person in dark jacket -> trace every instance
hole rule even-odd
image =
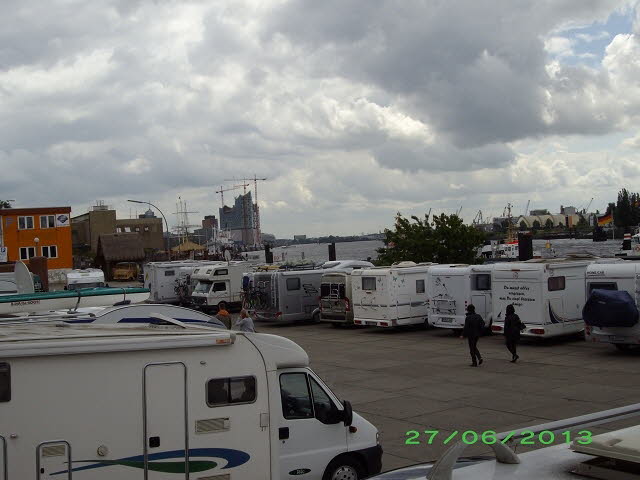
[[[478,340],[482,333],[484,326],[484,321],[480,315],[475,313],[475,307],[471,303],[467,308],[467,312],[464,326],[461,338],[466,337],[468,340],[469,347],[472,363],[470,366],[477,367],[478,365],[484,363],[482,357],[477,347]]]
[[[522,323],[519,317],[515,312],[514,306],[510,304],[506,308],[506,313],[504,327],[504,332],[507,348],[512,355],[511,363],[516,363],[519,357],[517,354],[517,344],[520,338],[520,333],[525,327],[524,323]]]

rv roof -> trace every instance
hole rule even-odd
[[[187,326],[183,324],[169,325],[117,325],[71,324],[59,322],[57,323],[13,324],[0,326],[0,354],[4,357],[59,355],[100,352],[149,350],[203,346],[227,345],[235,343],[235,333],[206,327]]]

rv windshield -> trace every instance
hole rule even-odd
[[[196,286],[194,290],[194,293],[208,293],[210,290],[213,283],[212,281],[206,281],[200,280]]]

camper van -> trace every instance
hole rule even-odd
[[[586,294],[587,298],[596,290],[623,291],[628,293],[632,302],[631,309],[635,306],[636,312],[632,312],[637,316],[637,309],[640,298],[640,263],[633,261],[629,262],[625,261],[609,264],[593,264],[588,266],[586,272]],[[614,344],[619,350],[624,350],[633,345],[640,345],[640,324],[636,323],[632,326],[621,326],[626,323],[621,317],[609,322],[593,322],[601,324],[597,326],[585,324],[585,336],[587,341]],[[608,309],[609,305],[604,304],[603,308]],[[616,320],[622,321],[616,326]],[[588,318],[585,316],[585,323]]]
[[[105,287],[105,278],[104,273],[101,269],[87,268],[89,269],[72,270],[66,274],[66,284],[65,289],[70,290],[75,290],[85,288],[100,288]]]
[[[320,320],[324,322],[328,322],[335,326],[342,324],[353,324],[353,310],[351,306],[352,300],[352,289],[351,272],[356,269],[371,268],[375,266],[370,262],[362,261],[338,261],[324,263],[322,269],[331,269],[331,271],[323,274],[322,276],[320,292]]]
[[[144,281],[145,287],[151,290],[150,300],[156,303],[178,303],[182,300],[187,299],[191,294],[197,282],[191,280],[191,275],[199,268],[206,265],[214,265],[222,262],[206,261],[184,260],[186,261],[156,262],[151,262],[145,265],[144,270]],[[181,286],[184,291],[180,292]]]
[[[76,325],[49,323],[13,325],[0,328],[0,471],[6,479],[138,480],[203,479],[280,480],[341,478],[360,479],[380,472],[382,452],[375,427],[353,411],[348,401],[341,401],[310,368],[307,353],[291,340],[273,335],[236,333],[175,322],[169,325]]]
[[[494,266],[491,279],[493,291],[493,318],[492,331],[499,333],[503,332],[506,305],[513,304],[518,315],[526,326],[522,333],[524,336],[537,337],[550,337],[575,333],[583,330],[582,310],[586,300],[585,287],[586,269],[594,260],[558,259],[535,259],[524,262],[498,264]]]
[[[433,327],[461,330],[464,326],[466,315],[466,307],[470,304],[474,305],[477,313],[483,317],[486,326],[490,327],[492,320],[492,299],[491,276],[494,264],[478,265],[457,264],[452,265],[437,265],[430,268],[428,275],[428,289],[430,296],[430,305],[429,322]]]
[[[201,266],[195,270],[191,276],[191,281],[196,283],[191,296],[192,301],[194,305],[205,310],[212,309],[217,309],[222,302],[228,305],[240,305],[243,298],[242,281],[244,273],[253,267],[250,263],[242,261],[231,261],[229,262],[223,262],[210,265]]]
[[[255,272],[250,276],[251,286],[250,295],[256,318],[263,321],[289,322],[311,320],[320,321],[319,303],[322,274],[331,271],[314,268],[305,270],[284,270],[261,272]]]
[[[355,325],[362,325],[386,327],[395,327],[414,324],[421,324],[428,325],[429,305],[429,293],[427,289],[427,277],[429,270],[435,264],[429,263],[400,262],[389,267],[377,267],[352,271],[352,281],[354,320]]]

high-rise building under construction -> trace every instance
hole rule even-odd
[[[255,218],[255,204],[253,203],[251,191],[245,194],[237,196],[232,207],[225,205],[219,209],[220,227],[221,230],[229,231],[234,242],[240,242],[245,245],[252,245],[256,243],[257,233]]]

